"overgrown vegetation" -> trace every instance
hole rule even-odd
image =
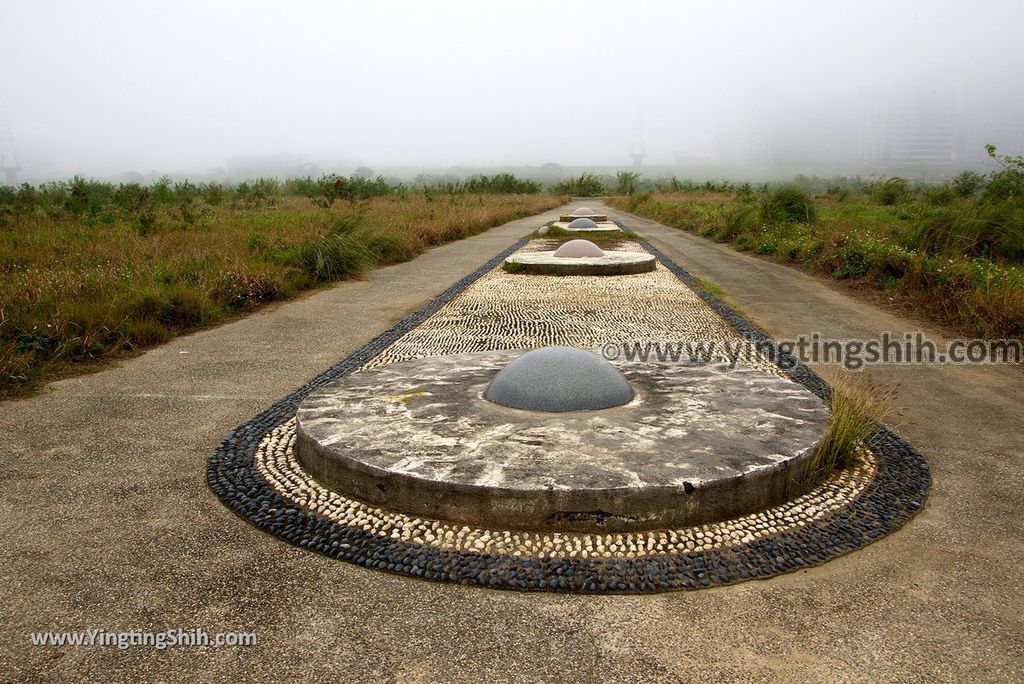
[[[283,181],[264,179],[231,186],[162,180],[150,186],[102,183],[76,178],[68,182],[0,189],[0,398],[19,395],[75,366],[130,352],[329,282],[356,277],[377,266],[409,260],[428,247],[472,235],[492,226],[556,206],[566,198],[537,192],[539,185],[502,174],[466,180],[451,193],[440,187],[414,189],[385,183],[383,179],[326,177]]]
[[[555,184],[551,187],[551,191],[556,194],[583,197],[603,196],[607,191],[607,187],[603,179],[595,174],[584,173],[577,177],[567,179]]]
[[[991,147],[990,154],[1003,168],[986,176],[966,171],[945,184],[914,184],[898,177],[872,182],[843,178],[826,181],[802,177],[779,187],[709,182],[700,185],[675,179],[659,183],[660,192],[610,198],[616,207],[750,251],[799,265],[815,272],[881,289],[890,297],[973,334],[991,337],[1022,337],[1024,329],[1024,158],[1003,156]]]

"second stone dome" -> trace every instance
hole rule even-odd
[[[601,257],[605,255],[605,251],[591,241],[582,239],[574,239],[564,243],[555,250],[553,256],[565,258],[576,258]]]

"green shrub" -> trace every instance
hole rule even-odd
[[[850,188],[836,184],[827,186],[826,195],[838,202],[844,202],[849,199],[851,192]]]
[[[617,174],[617,193],[633,196],[638,190],[639,184],[641,180],[641,173],[634,171],[619,171]]]
[[[200,186],[199,191],[204,201],[211,206],[219,206],[222,202],[225,196],[224,188],[219,183],[207,183]]]
[[[146,202],[139,210],[135,220],[137,232],[143,236],[150,235],[157,232],[159,228],[156,211],[151,202]]]
[[[504,172],[489,177],[485,175],[473,176],[465,180],[462,184],[462,191],[469,193],[516,194],[535,194],[542,190],[541,184],[537,181],[530,179],[521,179],[510,173]]]
[[[152,204],[152,199],[150,191],[137,183],[131,183],[127,184],[123,184],[114,192],[113,203],[119,208],[128,213],[139,212],[146,206]]]
[[[923,250],[932,255],[947,254],[953,256],[983,256],[1019,260],[1024,258],[1024,203],[983,201],[976,203],[961,204],[949,207],[939,213],[923,219],[913,232],[909,234],[907,241],[910,247]]]
[[[253,309],[260,304],[282,298],[284,294],[281,283],[265,274],[245,270],[243,267],[224,271],[218,277],[213,292],[214,299],[229,309],[235,311],[241,311]]]
[[[590,173],[584,173],[577,177],[564,180],[552,186],[551,191],[556,194],[579,196],[600,196],[606,194],[607,189],[603,180],[599,177]]]
[[[200,289],[194,286],[180,283],[169,286],[145,289],[136,294],[126,313],[128,318],[152,320],[171,327],[183,329],[212,322],[220,315],[215,306]]]
[[[832,277],[839,279],[859,278],[864,276],[868,273],[870,266],[870,258],[863,244],[852,242],[844,238],[826,255],[825,261],[831,272]]]
[[[173,337],[173,332],[160,323],[150,319],[126,320],[119,329],[124,336],[127,345],[133,348],[142,348],[165,342]]]
[[[800,240],[796,239],[788,239],[779,242],[775,252],[777,256],[787,261],[797,261],[800,257],[802,251],[804,247],[804,243]]]
[[[875,276],[879,281],[890,285],[895,281],[899,281],[913,269],[914,257],[913,253],[900,247],[888,245],[874,250],[871,255],[871,269],[875,272]]]
[[[983,197],[989,200],[1013,200],[1020,201],[1024,200],[1024,156],[1015,157],[998,154],[994,145],[987,145],[988,154],[1002,166],[1002,170],[992,174],[984,190]]]
[[[769,194],[762,205],[762,216],[766,222],[791,222],[813,224],[817,219],[817,211],[812,198],[801,188],[793,184],[789,184],[779,188]]]
[[[952,179],[950,186],[958,197],[967,198],[974,196],[985,184],[985,178],[981,174],[968,170],[962,172]]]
[[[746,182],[737,187],[735,196],[738,201],[745,202],[750,202],[755,200],[755,194],[751,185],[749,182]]]

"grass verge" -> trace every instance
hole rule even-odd
[[[609,204],[652,220],[817,273],[880,291],[893,300],[974,336],[993,338],[1018,338],[1024,335],[1024,266],[1018,253],[1012,226],[1018,219],[1007,204],[994,207],[976,200],[961,199],[959,204],[933,205],[923,199],[911,197],[896,201],[886,194],[882,199],[893,204],[881,204],[875,195],[812,198],[790,187],[758,194],[715,190],[609,198]]]
[[[129,354],[204,326],[209,326],[328,283],[358,277],[379,266],[407,261],[430,247],[476,234],[497,225],[560,205],[566,198],[545,194],[451,194],[406,192],[326,203],[317,197],[269,192],[231,200],[197,191],[181,201],[154,202],[149,189],[140,198],[118,196],[126,187],[102,195],[105,186],[78,196],[73,185],[63,198],[42,202],[27,185],[15,196],[0,228],[0,399],[26,395],[46,380],[97,367],[97,362]]]

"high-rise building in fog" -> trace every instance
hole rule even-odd
[[[727,165],[751,165],[779,169],[786,173],[829,173],[883,175],[899,174],[917,177],[944,177],[968,168],[980,169],[993,168],[984,146],[994,143],[1004,155],[1024,153],[1024,91],[984,97],[985,88],[953,82],[941,85],[904,83],[889,89],[887,97],[876,93],[850,93],[838,102],[834,97],[816,106],[768,111],[761,117],[719,136],[718,157]]]
[[[884,159],[886,167],[893,170],[919,171],[926,174],[930,171],[941,171],[958,164],[958,144],[961,132],[960,122],[962,105],[955,93],[933,91],[925,93],[906,92],[889,100],[885,126]]]

